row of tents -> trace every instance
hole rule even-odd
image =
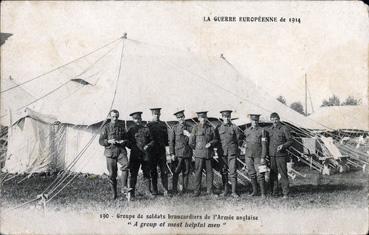
[[[162,120],[167,121],[169,129],[175,122],[174,112],[184,108],[189,122],[194,122],[195,112],[201,110],[209,110],[208,114],[215,125],[218,121],[219,111],[225,109],[232,109],[235,123],[243,129],[248,123],[247,113],[261,113],[261,122],[268,124],[270,112],[278,112],[285,123],[291,127],[295,140],[295,147],[290,153],[321,173],[323,169],[322,157],[331,158],[330,165],[335,168],[334,147],[320,140],[323,132],[334,139],[340,138],[333,131],[338,129],[353,130],[368,133],[368,117],[367,106],[340,107],[340,116],[335,115],[331,111],[305,117],[279,102],[259,87],[251,80],[239,73],[227,59],[222,55],[217,58],[202,58],[190,52],[129,39],[122,37],[84,56],[33,79],[17,84],[14,79],[1,78],[1,112],[0,125],[8,127],[7,138],[7,151],[2,160],[4,162],[2,170],[11,173],[31,173],[49,171],[58,171],[75,162],[76,156],[84,155],[73,166],[72,171],[96,174],[103,174],[106,170],[103,149],[98,143],[99,130],[110,109],[114,108],[120,110],[120,118],[126,121],[127,127],[131,125],[128,114],[135,111],[144,111],[143,120],[150,120],[149,107],[163,107]],[[353,160],[352,166],[359,167],[367,166],[368,153],[343,145],[341,151],[356,152],[359,158]],[[313,139],[313,146],[320,142],[321,148],[309,147],[309,140]]]

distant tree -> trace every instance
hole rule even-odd
[[[321,105],[321,107],[330,106],[340,106],[340,100],[336,95],[332,95],[332,96],[327,99],[329,100],[324,99]]]
[[[342,106],[349,105],[358,105],[362,102],[361,101],[360,99],[357,99],[352,96],[348,96],[345,101],[344,100],[341,104]]]
[[[280,96],[277,97],[277,100],[283,104],[287,105],[286,104],[286,100],[285,97],[284,97],[280,95]]]
[[[302,102],[293,102],[292,104],[291,102],[290,108],[301,114],[304,114],[304,109],[302,104],[300,103]]]

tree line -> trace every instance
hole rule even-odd
[[[339,106],[356,105],[360,105],[361,103],[361,99],[358,99],[352,96],[349,96],[341,102],[340,98],[334,94],[327,99],[323,99],[321,104],[320,107],[335,106]],[[292,109],[299,113],[305,115],[304,108],[301,102],[297,101],[296,102],[292,102],[289,106]],[[281,95],[277,97],[278,101],[287,106],[288,106],[287,102],[285,97]]]

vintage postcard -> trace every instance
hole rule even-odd
[[[0,217],[0,233],[5,234],[366,234],[368,230],[368,172],[369,150],[368,97],[368,45],[369,33],[368,6],[358,1],[79,1],[1,1],[0,167],[1,196]]]

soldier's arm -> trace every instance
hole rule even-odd
[[[153,139],[152,134],[149,128],[147,128],[147,133],[146,133],[148,141],[148,143],[146,144],[148,147],[152,147],[155,143]]]
[[[165,130],[164,141],[165,141],[165,144],[167,146],[169,145],[169,137],[168,134],[169,134],[169,132],[173,129],[170,129],[168,128],[169,127],[169,124],[168,123],[164,124],[164,130]],[[168,124],[168,126],[166,124]]]
[[[266,158],[268,149],[267,140],[267,133],[265,129],[263,127],[261,135],[261,139],[262,151],[261,156],[264,160]]]
[[[213,139],[208,143],[210,143],[212,147],[217,147],[218,142],[219,144],[219,138],[220,140],[218,130],[212,127],[211,126],[213,137]]]
[[[234,125],[236,136],[238,143],[239,146],[243,146],[243,142],[245,137],[243,131],[241,130],[240,129],[237,125]]]
[[[125,145],[129,148],[131,149],[133,144],[134,144],[132,130],[132,128],[129,128],[126,134],[126,137],[127,141]]]
[[[284,133],[286,140],[286,141],[283,145],[283,149],[287,149],[289,147],[293,144],[293,141],[291,133],[288,127],[285,126],[284,129]]]
[[[108,137],[107,130],[106,126],[104,126],[101,131],[101,133],[99,139],[99,144],[106,147],[110,145],[108,142]]]
[[[192,132],[191,130],[191,134],[189,140],[189,144],[192,149],[195,149],[196,145],[196,127],[193,127]]]
[[[174,149],[175,143],[175,135],[174,128],[172,128],[172,129],[168,131],[169,148],[169,153],[171,154],[175,154],[174,150],[175,148]]]

